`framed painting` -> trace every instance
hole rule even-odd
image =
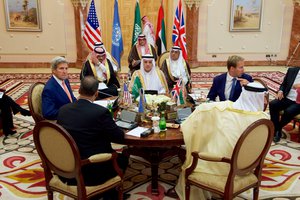
[[[263,0],[231,0],[231,6],[230,27],[230,31],[261,31],[261,24]]]
[[[42,31],[41,19],[40,0],[4,0],[5,12],[7,30],[10,31]]]

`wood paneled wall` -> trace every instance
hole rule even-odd
[[[123,39],[124,51],[121,62],[122,66],[128,66],[127,58],[131,48],[132,34],[133,30],[134,16],[136,0],[119,0],[119,13],[122,32]],[[98,17],[101,25],[102,31],[102,37],[106,48],[110,53],[111,49],[112,28],[113,24],[114,2],[113,0],[100,0],[95,2],[97,12],[101,14]],[[146,14],[154,26],[154,30],[156,33],[156,27],[158,15],[158,11],[161,3],[161,1],[157,0],[139,0],[141,16],[142,17]],[[173,19],[174,12],[174,8],[177,4],[177,1],[171,0],[164,0],[163,3],[166,27],[167,45],[168,50],[171,46],[171,39]]]

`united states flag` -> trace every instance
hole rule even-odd
[[[130,94],[126,83],[124,83],[123,90],[123,103],[129,105],[133,104],[132,103],[131,94]]]
[[[174,45],[179,46],[180,46],[182,50],[182,54],[185,60],[187,59],[186,39],[185,26],[184,17],[181,0],[179,0],[178,5],[176,9],[173,26],[172,37],[172,41]]]
[[[94,0],[92,0],[91,3],[85,27],[83,38],[85,41],[90,50],[93,50],[94,44],[96,42],[100,42],[102,41],[101,34],[101,28],[99,24],[97,16],[95,7]]]

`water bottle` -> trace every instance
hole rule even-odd
[[[112,109],[112,104],[113,103],[109,102],[108,101],[107,108],[111,114],[112,118],[114,117],[114,113]]]
[[[159,123],[159,127],[161,131],[164,131],[166,129],[166,125],[165,112],[163,112],[165,111],[161,112],[161,117]]]

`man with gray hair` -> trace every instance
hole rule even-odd
[[[59,56],[54,58],[51,62],[52,77],[48,80],[43,90],[42,95],[42,113],[44,118],[50,120],[55,120],[57,119],[58,111],[63,105],[76,101],[76,99],[73,94],[70,84],[68,80],[68,63],[65,58]]]

